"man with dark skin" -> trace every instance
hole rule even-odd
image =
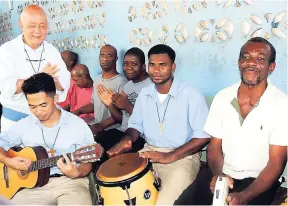
[[[97,140],[105,150],[107,150],[120,141],[124,134],[128,126],[128,122],[129,118],[132,113],[136,99],[143,88],[153,83],[146,71],[145,56],[144,52],[140,48],[134,47],[127,51],[124,55],[123,64],[123,71],[125,75],[129,81],[124,87],[123,92],[121,89],[120,93],[114,93],[110,90],[101,85],[97,86],[98,94],[101,100],[106,106],[110,111],[112,116],[117,122],[121,123],[121,127],[116,129],[112,129],[107,131],[99,132],[96,137]],[[136,152],[143,148],[145,142],[143,138],[139,138],[136,142],[134,142],[131,152]],[[107,159],[102,158],[103,161]]]
[[[71,72],[71,77],[74,83],[73,83],[72,87],[68,91],[66,100],[63,104],[63,108],[67,111],[73,112],[79,108],[88,104],[91,102],[93,90],[93,81],[91,78],[88,67],[87,66],[82,64],[77,64]],[[92,112],[93,113],[79,115],[79,117],[85,120],[85,122],[89,122],[94,119],[94,113]]]
[[[132,145],[140,136],[142,133],[147,143],[140,152],[140,157],[149,159],[153,165],[162,181],[162,188],[159,192],[156,205],[172,205],[186,187],[195,179],[199,169],[200,161],[200,157],[198,153],[209,141],[210,137],[202,131],[208,112],[207,106],[203,95],[189,85],[173,78],[173,73],[176,67],[175,60],[176,55],[174,50],[169,46],[160,44],[152,47],[148,53],[149,62],[148,67],[148,72],[151,79],[154,83],[142,89],[136,101],[132,114],[129,119],[127,129],[124,136],[121,141],[107,152],[110,157],[114,156],[130,150]],[[176,119],[178,124],[174,124]]]
[[[116,63],[118,59],[117,50],[112,45],[106,45],[101,48],[99,58],[100,65],[102,69],[102,74],[97,77],[94,81],[94,87],[93,85],[94,90],[92,100],[92,102],[80,108],[73,112],[73,113],[77,115],[90,113],[94,112],[95,116],[94,124],[91,125],[91,129],[94,135],[101,131],[105,129],[110,129],[109,127],[117,123],[111,116],[110,112],[106,106],[102,103],[97,93],[97,86],[102,84],[107,88],[112,90],[114,92],[118,93],[122,89],[123,91],[123,87],[127,81],[125,77],[118,73],[116,69]],[[114,126],[116,127],[120,125]]]
[[[214,98],[204,130],[213,137],[208,147],[208,163],[212,173],[196,181],[186,189],[175,203],[178,205],[211,205],[217,177],[221,175],[228,177],[230,191],[226,201],[230,205],[242,205],[246,204],[257,205],[269,205],[273,200],[277,190],[280,184],[278,180],[284,170],[287,160],[287,132],[288,126],[287,115],[287,96],[267,80],[268,76],[274,71],[276,65],[275,61],[276,55],[275,49],[271,43],[260,37],[256,37],[251,39],[242,46],[239,57],[238,64],[241,77],[241,82],[225,89],[219,92]]]
[[[71,73],[72,70],[75,66],[78,60],[78,54],[75,53],[75,52],[68,50],[66,50],[61,53],[61,56],[66,65],[68,71]]]

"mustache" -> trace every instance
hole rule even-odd
[[[253,71],[254,72],[260,72],[260,70],[258,68],[254,67],[247,67],[245,68],[244,68],[243,72]]]

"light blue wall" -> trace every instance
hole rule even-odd
[[[150,47],[161,42],[158,37],[163,25],[167,25],[169,29],[168,35],[170,40],[166,43],[176,50],[177,55],[176,59],[177,69],[175,74],[176,78],[184,80],[189,82],[207,96],[213,96],[221,89],[230,85],[235,82],[239,81],[239,74],[237,64],[238,55],[241,47],[249,38],[252,32],[259,28],[263,29],[261,36],[267,31],[271,36],[270,41],[275,46],[277,53],[277,67],[275,71],[271,76],[271,80],[275,84],[282,90],[287,93],[288,89],[287,59],[287,14],[283,17],[278,26],[285,34],[286,38],[282,39],[270,33],[272,28],[271,23],[274,17],[279,13],[287,10],[287,1],[243,0],[223,0],[221,4],[217,6],[216,1],[207,1],[206,9],[199,1],[178,1],[179,5],[179,9],[175,11],[175,1],[168,1],[166,14],[159,8],[152,8],[151,12],[162,11],[163,17],[149,20],[147,20],[141,16],[141,8],[145,7],[146,1],[104,1],[102,6],[92,9],[88,7],[88,1],[82,1],[84,6],[83,11],[74,13],[70,7],[74,3],[71,1],[53,1],[49,0],[43,7],[49,16],[49,8],[60,9],[60,5],[67,3],[69,7],[69,11],[67,15],[56,14],[56,18],[49,19],[50,25],[50,30],[54,30],[56,22],[60,22],[62,26],[66,24],[70,18],[74,18],[81,26],[85,16],[93,15],[98,16],[105,12],[105,22],[102,28],[99,24],[99,17],[95,29],[79,29],[73,32],[65,32],[58,34],[49,35],[47,38],[50,42],[57,39],[60,43],[63,39],[71,37],[74,41],[79,36],[85,36],[88,38],[96,34],[104,34],[108,39],[108,43],[114,45],[118,50],[119,56],[118,69],[121,73],[121,60],[125,51],[133,46],[129,41],[129,33],[134,29],[143,28],[147,28],[152,31],[152,42],[148,45],[139,47],[143,49],[146,55]],[[234,29],[233,35],[225,41],[221,41],[216,37],[215,42],[201,42],[195,39],[195,26],[199,24],[201,20],[206,20],[215,19],[216,23],[212,26],[210,22],[208,30],[202,29],[204,31],[208,32],[210,36],[216,32],[215,26],[222,18],[226,18],[232,21]],[[99,48],[90,48],[86,49],[74,48],[73,50],[80,54],[80,63],[87,64],[91,72],[93,79],[100,71],[98,58],[99,52]],[[6,36],[15,36],[19,34],[20,30],[17,23],[19,18],[17,11],[18,7],[28,1],[14,1],[14,8],[11,12],[11,17],[4,21],[4,23],[12,23],[12,31],[4,32],[0,32],[0,38]],[[188,33],[188,38],[186,42],[181,44],[177,42],[174,36],[175,27],[180,23],[187,27]],[[246,19],[253,29],[246,38],[242,34],[242,23]],[[128,10],[130,6],[136,7],[137,17],[132,22],[128,21]],[[0,4],[0,14],[2,15],[8,11],[8,3],[2,0]],[[250,20],[250,15],[256,15],[261,19],[262,24],[258,25]],[[191,7],[192,13],[188,12],[189,7],[196,4],[200,6],[198,11]],[[266,13],[271,13],[271,18],[267,23],[264,17]],[[228,2],[232,2],[229,7],[223,8]],[[255,2],[251,5],[244,2]],[[237,2],[242,5],[238,7],[236,6]],[[0,22],[0,29],[4,24]],[[167,1],[155,1],[158,3]],[[78,6],[80,1],[76,1]],[[64,50],[61,46],[59,50]],[[183,8],[183,12],[179,11]],[[101,1],[94,1],[97,3]]]
[[[153,34],[152,42],[147,46],[139,46],[147,53],[150,47],[161,42],[158,38],[162,25],[167,25],[169,29],[169,37],[168,45],[172,46],[177,52],[176,64],[177,62],[176,78],[182,79],[188,81],[206,95],[214,95],[221,89],[239,80],[239,75],[237,65],[237,61],[240,48],[250,36],[251,31],[246,39],[243,35],[241,30],[243,19],[247,19],[253,31],[257,28],[263,28],[262,37],[265,31],[271,34],[270,40],[277,50],[277,69],[271,76],[272,82],[278,86],[283,91],[287,92],[287,39],[281,39],[275,36],[271,32],[271,22],[276,15],[281,12],[287,10],[287,1],[254,1],[256,4],[248,5],[242,0],[238,0],[242,6],[236,7],[236,0],[223,0],[221,5],[217,5],[215,1],[207,1],[207,9],[198,1],[179,1],[179,9],[175,12],[175,1],[167,1],[168,9],[166,15],[161,8],[152,8],[151,12],[162,11],[163,17],[154,19],[148,21],[141,16],[141,8],[145,6],[146,1],[104,1],[103,6],[92,9],[88,7],[88,1],[83,1],[84,10],[74,13],[70,7],[67,15],[59,15],[54,19],[49,18],[50,24],[50,29],[55,28],[55,22],[61,22],[61,25],[66,24],[70,18],[74,18],[82,25],[83,18],[92,14],[99,15],[105,11],[105,22],[103,27],[99,26],[99,19],[95,29],[79,29],[73,32],[64,32],[60,34],[53,34],[48,36],[48,41],[57,40],[61,41],[65,38],[70,37],[75,40],[79,36],[85,36],[88,38],[95,34],[102,34],[106,35],[108,39],[108,43],[113,45],[118,49],[119,55],[119,65],[118,70],[121,71],[121,60],[125,51],[134,45],[129,42],[129,32],[134,29],[141,28],[147,28],[151,30]],[[216,42],[204,42],[196,41],[194,34],[196,24],[203,20],[215,19],[216,23],[224,17],[232,21],[234,27],[234,31],[232,37],[225,41],[220,41],[216,36]],[[90,69],[93,78],[100,73],[99,63],[98,62],[99,48],[95,49],[94,48],[82,49],[77,48],[73,49],[80,54],[80,59],[81,63],[87,64]],[[16,35],[21,32],[17,24],[20,15],[17,12],[18,6],[27,2],[14,0],[14,8],[11,12],[12,31],[3,33],[0,36],[11,35]],[[183,23],[188,29],[188,38],[187,42],[181,44],[177,42],[173,35],[176,27],[179,23]],[[48,8],[57,8],[66,3],[70,6],[74,3],[71,1],[50,1],[42,7],[49,13]],[[137,18],[130,22],[128,20],[128,10],[130,6],[135,6],[137,13]],[[251,21],[250,15],[257,15],[262,21],[263,25],[257,25]],[[8,3],[1,0],[0,11],[1,15],[8,10]],[[285,29],[284,23],[288,20],[285,14],[279,26],[287,36],[287,24]],[[188,13],[188,8],[195,4],[199,4],[199,10],[191,9],[192,13]],[[208,32],[210,36],[217,30],[210,23]],[[267,13],[271,13],[271,17],[268,24],[263,15]],[[227,8],[223,8],[224,4],[230,1],[233,3]],[[185,12],[179,12],[182,6]]]

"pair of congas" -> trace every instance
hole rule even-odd
[[[150,162],[146,159],[141,158],[137,153],[126,153],[128,154],[123,154],[110,159],[101,165],[96,174],[97,191],[98,201],[99,205],[155,205],[159,191],[161,186],[157,175]]]

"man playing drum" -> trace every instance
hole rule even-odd
[[[176,67],[175,60],[176,55],[173,49],[166,45],[161,44],[152,47],[148,53],[149,62],[148,71],[150,77],[154,84],[142,89],[137,99],[131,116],[128,122],[128,127],[122,140],[107,152],[109,156],[114,156],[130,150],[132,146],[132,142],[135,142],[142,133],[147,143],[140,152],[140,156],[150,160],[162,181],[162,190],[158,193],[157,205],[171,205],[188,185],[195,179],[200,167],[200,156],[198,152],[209,142],[210,136],[203,132],[203,128],[208,114],[208,111],[204,96],[187,84],[176,80],[172,77]]]

